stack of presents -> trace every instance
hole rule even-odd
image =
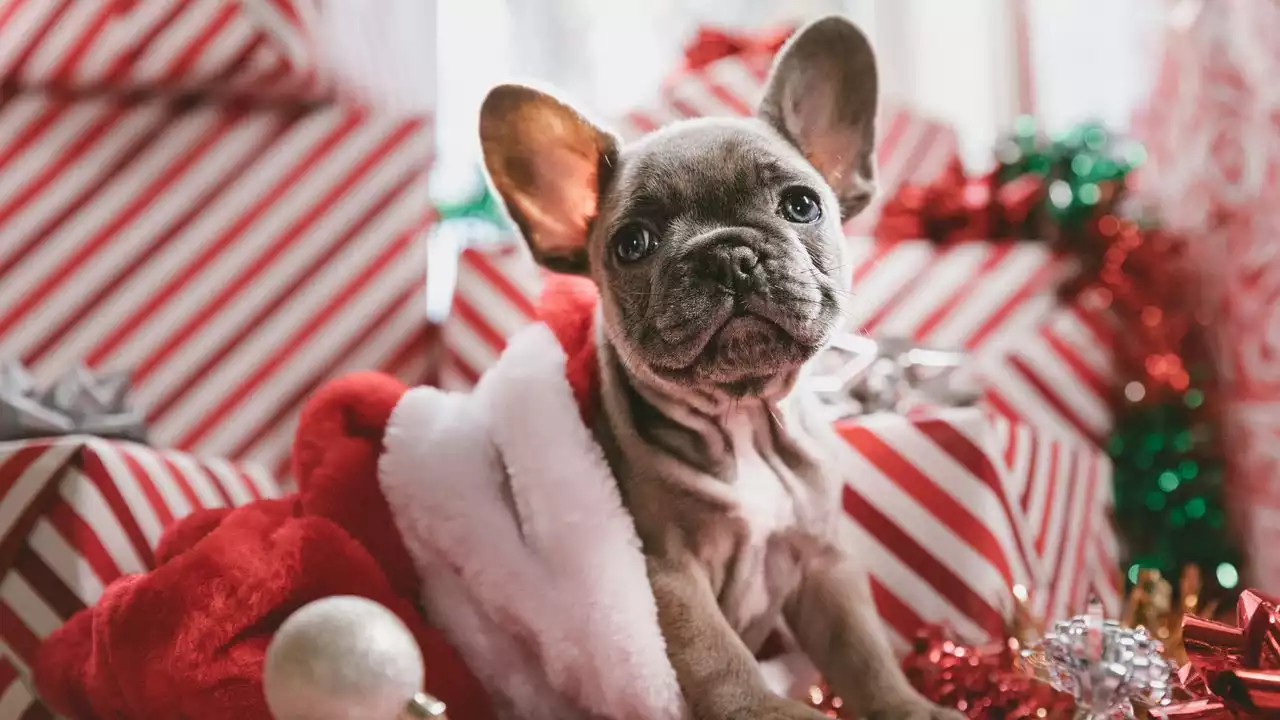
[[[541,276],[517,245],[468,249],[461,255],[451,315],[437,328],[424,315],[425,239],[435,219],[425,188],[434,143],[430,118],[360,100],[328,76],[314,23],[324,3],[136,0],[0,1],[0,334],[0,687],[0,718],[47,717],[31,690],[29,668],[38,643],[115,580],[151,567],[162,528],[197,508],[238,505],[284,492],[299,407],[319,383],[353,368],[376,368],[411,382],[465,389],[493,362],[512,333],[531,320]],[[878,607],[902,649],[925,622],[946,622],[965,640],[1002,635],[1021,585],[1039,616],[1064,617],[1092,593],[1118,610],[1117,543],[1108,521],[1110,466],[1097,441],[1108,431],[1111,366],[1105,323],[1052,293],[1066,267],[1042,246],[965,241],[940,248],[926,241],[874,239],[875,206],[851,225],[848,240],[856,296],[852,323],[871,337],[905,338],[922,346],[961,348],[984,393],[978,405],[860,415],[837,420],[847,441],[845,507],[864,544]],[[754,106],[776,43],[724,43],[673,75],[654,102],[618,121],[623,136],[634,136],[682,116],[746,114]],[[880,121],[882,198],[903,184],[928,181],[956,159],[957,141],[951,129],[889,103]]]

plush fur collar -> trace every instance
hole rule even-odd
[[[378,477],[398,529],[424,583],[423,599],[429,619],[446,633],[473,670],[493,692],[501,714],[525,720],[587,718],[679,719],[683,714],[682,698],[666,653],[638,539],[602,453],[583,420],[593,411],[595,354],[590,335],[595,291],[565,280],[543,304],[545,323],[534,324],[513,337],[502,357],[470,394],[455,394],[424,387],[406,392],[388,422]]]

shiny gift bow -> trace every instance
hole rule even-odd
[[[30,374],[21,363],[14,361],[0,362],[0,441],[19,440],[74,434],[85,434],[114,439],[147,442],[147,429],[144,415],[131,409],[128,404],[129,374],[124,372],[94,374],[81,365],[59,377],[53,384],[42,390],[37,388]]]
[[[935,404],[941,406],[963,406],[975,403],[979,394],[956,383],[956,371],[963,367],[966,356],[964,352],[921,347],[906,339],[890,337],[875,339],[849,334],[837,338],[819,360],[817,372],[810,380],[810,387],[838,418],[884,411],[903,412],[918,404]]]
[[[1173,720],[1224,720],[1230,718],[1280,718],[1280,612],[1275,601],[1254,590],[1245,590],[1237,602],[1237,626],[1189,615],[1184,616],[1182,627],[1183,642],[1190,662],[1179,670],[1177,676],[1178,702],[1155,711],[1156,715]]]
[[[1077,705],[1075,716],[1080,719],[1134,718],[1134,704],[1144,707],[1158,706],[1167,697],[1171,664],[1162,656],[1163,644],[1149,636],[1144,628],[1128,628],[1104,618],[1101,603],[1093,599],[1084,614],[1059,622],[1036,644],[1023,654],[1029,668],[1056,689],[1073,697]]]

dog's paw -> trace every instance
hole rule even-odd
[[[884,709],[866,713],[865,720],[968,720],[964,714],[954,709],[941,707],[921,698]]]

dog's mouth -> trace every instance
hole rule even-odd
[[[718,342],[723,341],[731,342],[740,337],[757,337],[761,335],[774,335],[784,339],[793,340],[792,336],[779,324],[760,314],[740,306],[734,308],[723,320],[714,332],[703,351],[704,354]]]
[[[727,294],[700,299],[698,311],[687,305],[668,306],[662,319],[671,322],[666,328],[654,327],[657,342],[637,342],[650,368],[670,380],[687,386],[715,386],[730,394],[741,396],[760,394],[777,381],[786,378],[813,356],[825,340],[825,317],[808,305],[799,307],[774,293],[742,295]]]
[[[673,368],[678,376],[700,383],[709,382],[720,386],[730,393],[743,396],[758,393],[780,374],[803,363],[812,354],[781,324],[761,313],[743,306],[724,310],[722,315],[710,318],[701,348],[680,368]]]

